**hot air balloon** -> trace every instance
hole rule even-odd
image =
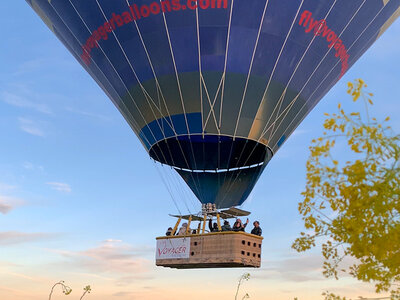
[[[68,49],[110,98],[138,137],[152,159],[173,168],[187,184],[201,203],[214,205],[214,211],[226,208],[225,216],[244,214],[228,209],[240,205],[246,200],[269,161],[305,117],[329,90],[390,25],[400,13],[400,0],[133,0],[26,0],[51,30]],[[243,250],[246,257],[260,254]]]

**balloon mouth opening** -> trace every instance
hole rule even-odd
[[[266,163],[271,159],[273,154],[270,148],[263,144],[253,140],[225,135],[195,134],[190,135],[181,135],[165,139],[158,142],[151,147],[148,154],[155,160],[159,162],[173,167],[177,169],[194,172],[211,172],[215,173],[232,171],[252,168],[261,166]]]

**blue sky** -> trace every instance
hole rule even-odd
[[[154,267],[155,236],[162,235],[174,221],[167,215],[177,211],[153,163],[134,134],[110,101],[24,1],[1,1],[0,11],[11,11],[1,17],[2,37],[0,53],[0,299],[44,299],[53,282],[64,279],[74,288],[76,298],[80,287],[90,283],[94,291],[89,297],[96,299],[180,299],[189,294],[194,299],[213,297],[232,300],[237,279],[245,270],[201,270],[179,271]],[[260,270],[250,270],[253,277],[244,287],[254,299],[289,299],[297,296],[301,299],[319,299],[322,291],[328,288],[351,296],[370,295],[371,287],[346,278],[340,281],[322,279],[317,252],[298,255],[290,249],[291,243],[303,227],[297,212],[297,204],[301,199],[300,195],[305,183],[305,166],[310,140],[321,133],[323,113],[335,110],[339,101],[347,108],[363,109],[352,104],[346,93],[346,83],[361,76],[375,95],[372,114],[382,119],[388,115],[392,117],[391,124],[396,132],[400,132],[400,92],[398,85],[400,78],[400,23],[396,22],[321,101],[270,162],[249,199],[242,208],[252,211],[251,220],[260,220],[264,234],[263,265]],[[187,197],[188,205],[192,212],[201,208]],[[182,212],[187,212],[185,205],[180,202]],[[170,288],[180,282],[180,287]]]

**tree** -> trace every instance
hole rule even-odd
[[[324,258],[323,273],[326,277],[334,277],[338,280],[338,271],[347,273],[359,280],[374,283],[376,292],[391,291],[390,299],[400,299],[400,160],[400,136],[395,134],[387,124],[389,117],[381,122],[369,116],[368,107],[373,104],[371,99],[373,95],[364,91],[367,85],[360,78],[353,83],[348,83],[348,92],[354,101],[363,100],[366,112],[362,114],[358,112],[346,113],[339,104],[337,113],[327,114],[323,125],[325,130],[322,137],[311,141],[310,154],[306,167],[306,188],[302,193],[303,199],[299,204],[298,209],[302,217],[307,232],[301,232],[291,247],[300,252],[306,251],[316,246],[316,241],[320,242],[322,254]],[[340,141],[347,146],[351,157],[351,161],[342,161],[335,154]],[[327,292],[326,299],[345,299]],[[350,267],[343,266],[344,257],[352,260]]]

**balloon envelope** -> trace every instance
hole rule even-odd
[[[157,161],[174,167],[202,203],[214,203],[220,208],[243,204],[268,162],[302,120],[326,93],[399,15],[400,0],[184,0],[26,0],[107,94],[132,128],[152,158]]]

